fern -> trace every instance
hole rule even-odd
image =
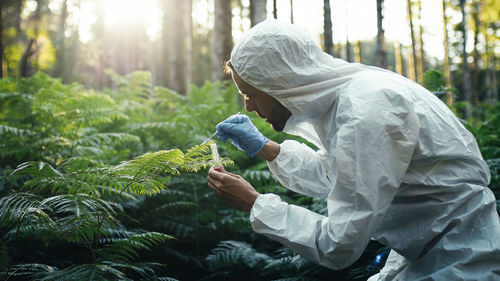
[[[17,136],[15,137],[32,136],[36,134],[32,131],[28,129],[24,129],[0,124],[0,134],[4,137],[8,137],[9,133],[11,135]]]
[[[152,246],[154,246],[173,238],[172,236],[161,233],[153,232],[148,232],[146,233],[133,235],[129,237],[114,241],[114,242],[109,244],[102,248],[97,251],[98,257],[98,261],[102,261],[111,260],[119,262],[130,262],[139,256],[138,251],[141,250],[150,250]]]
[[[223,241],[218,244],[216,248],[213,249],[211,254],[206,258],[207,263],[213,268],[226,267],[230,267],[236,265],[241,264],[249,268],[253,268],[257,266],[262,263],[264,263],[270,258],[265,254],[256,252],[249,244],[244,242],[234,241],[228,240],[230,241]]]

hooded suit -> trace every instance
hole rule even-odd
[[[292,25],[274,20],[266,20],[248,31],[232,50],[231,61],[234,69],[244,81],[275,98],[292,113],[283,131],[305,138],[316,146],[317,151],[295,141],[286,141],[281,144],[279,156],[267,165],[283,186],[299,193],[327,200],[328,216],[323,216],[301,207],[285,203],[275,194],[261,194],[251,209],[250,219],[253,229],[293,249],[303,256],[329,268],[340,269],[350,265],[361,255],[371,238],[392,249],[384,268],[369,280],[500,280],[500,222],[493,193],[488,187],[490,173],[475,140],[443,102],[423,87],[395,73],[377,68],[343,61],[324,53],[307,34]]]

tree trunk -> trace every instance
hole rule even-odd
[[[252,27],[262,21],[266,19],[266,10],[267,0],[250,0],[250,15],[251,25]]]
[[[467,36],[466,29],[466,25],[467,15],[465,11],[465,4],[466,0],[460,0],[460,7],[462,15],[462,21],[460,26],[463,36],[462,52],[463,62],[463,84],[464,98],[466,102],[473,104],[472,96],[471,91],[471,80],[470,69],[469,64],[467,59],[468,57],[466,49]],[[466,106],[466,118],[471,117],[471,111],[469,107],[470,106]]]
[[[273,0],[273,15],[274,19],[277,19],[277,0]]]
[[[31,73],[31,65],[30,58],[35,54],[36,50],[34,46],[35,42],[35,39],[31,38],[33,39],[30,39],[23,53],[19,62],[19,76],[22,77],[29,77]]]
[[[451,83],[451,79],[449,59],[449,50],[448,35],[447,28],[446,5],[446,0],[442,0],[443,20],[443,35],[444,57],[444,61],[443,65],[446,85],[446,88],[450,89],[452,84]],[[454,96],[452,91],[447,91],[446,97],[447,105],[449,106],[453,105],[454,101]]]
[[[324,0],[324,40],[325,52],[333,56],[334,56],[333,48],[332,29],[331,11],[330,4],[330,0]]]
[[[24,1],[19,0],[19,1],[16,2],[15,7],[15,13],[16,13],[15,17],[15,21],[14,25],[16,32],[16,36],[19,38],[21,31],[21,26],[23,7]]]
[[[360,63],[362,62],[362,55],[361,46],[361,42],[362,41],[358,40],[355,45],[354,50],[355,59],[354,60],[355,62]]]
[[[398,74],[403,75],[404,75],[403,66],[403,58],[401,50],[401,45],[397,40],[394,44],[395,63],[395,69]]]
[[[293,0],[290,0],[290,20],[291,24],[294,24],[294,17],[293,4]]]
[[[349,39],[349,27],[346,21],[346,40],[345,55],[346,61],[351,62],[352,62],[351,45]],[[345,3],[345,11],[346,19],[349,19],[349,12],[348,5],[348,1],[346,0]]]
[[[417,61],[418,73],[418,81],[423,82],[423,78],[425,71],[425,61],[423,37],[423,27],[421,17],[421,0],[417,0],[417,4],[418,10],[417,16],[419,24],[418,45]]]
[[[478,44],[478,36],[480,32],[480,19],[479,21],[480,4],[478,0],[473,0],[472,16],[473,18],[474,26],[473,49],[473,53],[472,76],[473,78],[471,82],[472,83],[471,87],[472,91],[471,93],[474,104],[479,104],[479,87],[480,89],[479,81],[479,77],[480,57],[477,46]]]
[[[185,72],[184,74],[185,78],[184,85],[186,88],[186,94],[189,89],[190,84],[192,83],[193,63],[193,18],[192,20],[193,0],[183,1],[184,7],[183,17],[183,21],[185,29],[184,39],[185,55],[185,62],[184,60],[185,68]]]
[[[414,52],[411,46],[411,44],[409,47],[405,48],[406,50],[406,77],[414,81],[416,81],[415,65],[414,56]]]
[[[376,58],[376,66],[383,68],[387,68],[387,56],[385,48],[385,38],[384,31],[382,23],[383,23],[383,0],[377,0],[377,27],[378,31],[377,35]]]
[[[491,60],[490,65],[490,73],[492,78],[491,81],[491,86],[492,94],[491,92],[493,104],[497,104],[499,99],[498,95],[497,86],[496,65],[496,61],[497,59],[495,55],[494,54],[490,56]]]
[[[490,45],[490,39],[488,33],[485,33],[485,43],[486,65],[487,70],[486,72],[485,83],[487,87],[486,94],[486,101],[495,106],[498,102],[497,90],[496,69],[495,70],[496,63],[496,55],[491,50]],[[494,43],[491,47],[494,48]]]
[[[170,27],[174,25],[174,18],[170,14],[173,10],[173,4],[172,0],[161,0],[161,6],[163,15],[162,24],[162,28],[161,59],[162,63],[160,65],[159,70],[159,74],[157,78],[157,83],[162,86],[169,87],[170,82],[168,77],[170,76],[171,72],[170,54],[172,46],[172,41],[175,39],[172,37],[173,33]]]
[[[222,80],[230,78],[230,76],[226,75],[223,70],[223,65],[225,61],[230,59],[231,51],[233,46],[232,37],[232,24],[231,1],[223,0],[214,0],[214,27],[212,35],[212,43],[211,66],[212,66],[211,73],[211,77],[212,81]]]
[[[346,61],[351,62],[353,62],[351,48],[351,44],[347,35],[346,42],[345,54],[346,56]]]
[[[2,22],[3,24],[2,11],[3,2],[0,2],[0,79],[3,78],[3,48],[4,50],[3,44],[3,40],[2,42],[3,36],[3,29]]]
[[[168,65],[164,69],[164,77],[166,77],[166,86],[182,95],[187,95],[188,87],[191,82],[192,56],[192,20],[191,16],[192,8],[192,0],[179,1],[169,0],[163,0],[163,12],[164,16],[163,21],[162,42],[163,40],[163,55],[164,63]]]
[[[58,32],[57,37],[55,52],[55,76],[61,77],[64,81],[66,77],[64,69],[65,63],[65,35],[64,35],[66,27],[67,11],[68,6],[67,5],[67,0],[63,0],[61,6],[61,12],[59,20]]]
[[[408,18],[410,27],[411,41],[411,48],[412,64],[411,64],[414,69],[409,73],[413,73],[412,74],[410,79],[415,80],[413,81],[419,82],[417,76],[418,78],[417,58],[417,54],[415,36],[413,21],[412,5],[412,1],[411,0],[407,0],[407,4]]]

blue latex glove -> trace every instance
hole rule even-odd
[[[229,117],[216,126],[216,130],[219,140],[225,142],[229,139],[232,139],[232,144],[252,157],[259,152],[267,141],[267,138],[262,135],[254,125],[253,125],[248,116],[240,114],[236,114]]]

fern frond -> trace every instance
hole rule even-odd
[[[242,264],[249,268],[253,268],[260,264],[264,263],[271,258],[265,254],[259,253],[254,249],[253,249],[250,244],[244,242],[227,240],[229,241],[223,241],[218,244],[216,248],[212,249],[211,254],[205,259],[212,268],[216,268],[232,266],[238,264]]]
[[[33,130],[19,128],[6,125],[0,124],[0,135],[3,135],[1,136],[6,137],[6,135],[14,135],[18,137],[28,136],[32,136],[36,135],[36,132],[32,131]]]
[[[29,193],[20,193],[16,192],[0,199],[0,222],[4,223],[13,222],[20,222],[26,219],[42,221],[50,225],[52,222],[46,212],[44,207],[41,203],[41,199],[39,196]]]
[[[112,169],[114,171],[119,175],[134,175],[134,178],[138,178],[153,174],[167,173],[172,174],[179,174],[178,168],[184,161],[184,154],[178,149],[173,149],[169,150],[163,150],[152,153],[146,153],[130,161],[123,162]]]
[[[164,213],[167,214],[170,210],[170,212],[175,211],[189,210],[193,208],[193,207],[197,207],[197,204],[193,202],[185,201],[177,201],[173,202],[165,203],[145,211],[145,213],[140,217],[146,217],[150,216],[154,217]]]
[[[186,152],[185,157],[185,162],[181,168],[186,171],[191,172],[198,172],[202,168],[206,168],[210,166],[217,164],[213,162],[212,155],[207,153],[210,149],[210,142],[203,145],[196,145],[192,147]],[[221,158],[220,161],[222,165],[227,165],[234,164],[234,162],[227,158]]]
[[[167,220],[168,221],[163,222],[162,225],[164,229],[173,235],[178,238],[189,239],[193,238],[194,236],[195,231],[194,227],[185,223]]]
[[[56,214],[65,214],[69,213],[73,214],[77,217],[85,213],[95,213],[97,212],[105,214],[108,216],[112,217],[116,215],[115,209],[121,209],[121,205],[112,202],[93,197],[89,195],[85,194],[68,194],[64,195],[53,196],[45,199],[41,202],[42,207],[44,205],[50,206],[54,210]]]
[[[93,213],[95,214],[85,213],[77,217],[73,215],[67,216],[57,220],[58,228],[56,233],[58,237],[67,241],[76,243],[84,241],[94,241],[95,238],[106,236],[109,229],[121,227],[120,223],[113,217],[106,216],[102,213]]]
[[[137,234],[137,231],[134,231],[128,230],[124,228],[104,228],[102,232],[106,234],[98,240],[102,244],[106,244],[113,243],[119,240],[126,238],[128,238],[133,235]]]
[[[59,166],[59,168],[64,171],[70,173],[75,172],[79,172],[83,170],[86,170],[90,168],[98,167],[102,167],[102,164],[98,161],[89,157],[85,156],[76,156],[65,159]]]
[[[45,177],[59,177],[64,178],[64,175],[59,171],[51,166],[50,164],[43,162],[31,161],[33,162],[26,162],[19,165],[17,167],[10,175],[29,175],[36,178]]]
[[[108,265],[113,268],[117,269],[125,273],[131,272],[135,273],[141,277],[141,280],[158,280],[155,273],[154,267],[162,266],[161,264],[157,263],[119,263],[115,262],[103,261],[102,264]]]
[[[66,268],[62,270],[57,270],[51,271],[44,273],[39,273],[35,275],[36,280],[43,281],[73,281],[90,280],[97,281],[128,280],[132,281],[132,279],[126,277],[124,273],[117,269],[111,266],[104,264],[84,264]]]
[[[0,93],[0,101],[4,101],[13,99],[17,99],[32,100],[33,98],[33,96],[32,95],[16,92],[9,92],[7,93]]]
[[[247,169],[242,173],[242,177],[243,177],[248,180],[251,184],[259,186],[271,183],[277,183],[277,182],[270,171],[268,170],[257,170]]]
[[[140,142],[140,138],[138,136],[126,133],[99,133],[86,136],[79,139],[75,142],[75,145],[94,146],[99,146],[105,143],[117,142],[118,143],[125,143]]]
[[[137,234],[114,242],[105,246],[97,251],[98,256],[100,261],[130,262],[139,256],[138,250],[150,250],[152,246],[154,246],[174,238],[171,236],[166,234],[155,232],[148,232],[141,234]]]
[[[26,280],[33,278],[37,274],[45,272],[50,272],[57,271],[57,268],[49,265],[37,263],[30,263],[28,264],[18,264],[14,265],[9,268],[3,268],[0,272],[0,276],[3,276],[2,280],[7,280],[13,277],[17,279],[18,278],[22,278]]]
[[[126,124],[126,129],[130,131],[138,131],[143,132],[144,130],[151,129],[164,129],[173,130],[177,128],[178,124],[174,123],[176,122],[162,121],[164,122],[153,122],[135,123],[131,123],[127,125]]]

